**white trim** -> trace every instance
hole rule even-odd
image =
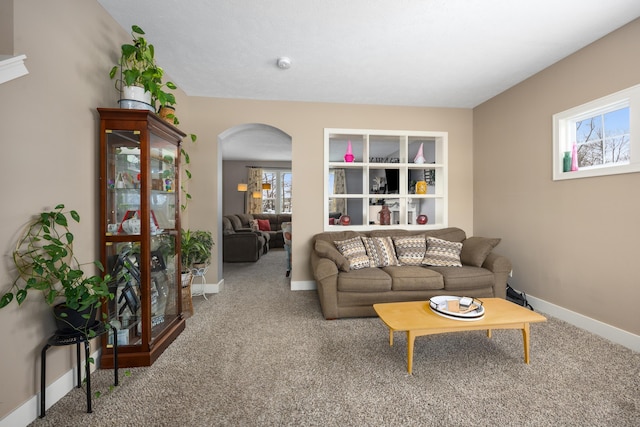
[[[301,291],[316,290],[317,286],[315,281],[311,280],[312,281],[291,281],[291,284],[290,289],[293,291]]]
[[[11,80],[21,77],[29,73],[24,63],[25,58],[26,60],[26,55],[10,56],[12,55],[0,55],[0,84],[4,83]]]
[[[640,84],[631,87],[555,114],[552,117],[553,139],[552,170],[552,179],[556,181],[601,176],[640,172],[640,130]],[[563,173],[563,153],[568,150],[572,135],[572,129],[570,125],[574,120],[583,119],[607,110],[612,110],[629,105],[630,117],[630,145],[631,159],[629,164],[607,164]]]
[[[219,293],[223,290],[224,280],[223,279],[217,283],[210,284],[208,283],[203,284],[199,283],[192,282],[192,296],[203,296],[202,291],[203,289],[205,294],[214,294]]]
[[[613,342],[624,346],[636,352],[640,352],[640,336],[631,333],[610,325],[564,308],[527,294],[527,298],[534,307],[536,311],[541,311],[575,326]]]
[[[0,420],[0,427],[11,427],[26,426],[39,418],[40,403],[39,390],[38,393],[27,400],[27,401],[10,413],[4,418]],[[47,386],[45,390],[46,400],[46,411],[76,387],[77,382],[76,373],[76,367],[74,366],[51,384]],[[89,356],[98,361],[100,358],[101,351],[97,350]],[[97,364],[92,364],[90,369],[93,373],[97,368]],[[83,375],[85,370],[81,369]]]

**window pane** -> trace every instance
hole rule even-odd
[[[625,163],[629,161],[629,107],[616,110],[576,122],[576,141],[578,145],[578,168],[608,164]]]

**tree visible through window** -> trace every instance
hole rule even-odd
[[[266,168],[263,172],[263,186],[262,203],[263,201],[263,213],[292,213],[292,200],[291,196],[292,186],[292,175],[291,171],[266,170]]]
[[[578,164],[579,168],[609,164],[629,163],[630,158],[629,107],[616,110],[578,121],[575,125],[576,133],[576,142],[578,146]]]

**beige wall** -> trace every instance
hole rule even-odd
[[[294,205],[293,226],[295,237],[293,241],[293,281],[313,281],[309,266],[310,239],[314,234],[323,231],[323,131],[325,127],[346,128],[449,131],[449,224],[464,228],[469,234],[473,234],[472,207],[472,115],[470,109],[451,109],[373,106],[288,102],[275,102],[191,97],[188,101],[188,116],[181,120],[187,130],[198,134],[198,143],[191,149],[194,176],[198,176],[190,185],[190,192],[194,199],[189,208],[190,227],[211,229],[221,210],[217,205],[221,175],[220,169],[212,166],[218,164],[217,136],[229,128],[246,123],[261,123],[276,127],[292,137],[293,201]],[[219,277],[219,272],[213,267],[208,274],[209,283]]]
[[[79,211],[82,223],[72,228],[76,236],[75,248],[81,262],[90,262],[97,258],[97,140],[98,124],[96,106],[116,106],[117,95],[107,73],[116,59],[118,46],[127,36],[95,1],[67,0],[52,2],[41,0],[21,0],[14,3],[15,51],[27,55],[26,64],[30,74],[0,85],[0,134],[3,158],[0,176],[2,187],[3,207],[0,214],[0,239],[2,258],[0,265],[0,292],[4,292],[13,281],[14,273],[11,269],[10,255],[20,230],[33,214],[61,203]],[[55,329],[50,309],[39,295],[34,294],[19,308],[13,303],[0,311],[0,419],[39,391],[39,353],[46,339]],[[72,367],[75,352],[72,347],[49,349],[47,379],[49,384]]]
[[[640,236],[640,173],[552,182],[552,114],[640,83],[640,20],[637,20],[474,109],[474,225],[477,234],[503,237],[499,251],[508,255],[514,264],[514,277],[510,282],[531,295],[635,334],[640,334],[640,316],[636,305],[640,295],[637,265],[639,252],[637,243]]]

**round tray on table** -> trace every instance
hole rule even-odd
[[[461,313],[462,312],[449,311],[447,308],[447,301],[456,300],[459,302],[464,297],[454,296],[445,296],[440,296],[432,297],[429,301],[429,306],[433,312],[443,317],[455,320],[470,321],[474,321],[482,319],[485,313],[485,310],[480,300],[472,298],[473,302],[472,305],[476,305],[478,307],[473,310]]]

